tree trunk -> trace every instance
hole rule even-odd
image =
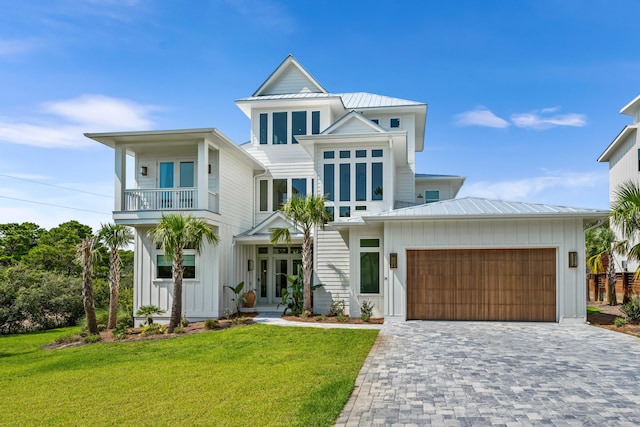
[[[112,329],[116,327],[117,321],[118,301],[120,270],[120,261],[117,247],[112,247],[110,257],[110,273],[109,277],[110,291],[109,314],[107,329]]]
[[[172,333],[175,327],[177,327],[180,322],[182,313],[182,296],[183,274],[184,274],[183,267],[183,253],[181,249],[174,254],[173,271],[173,277],[174,283],[172,309],[168,331]]]
[[[613,254],[610,253],[608,257],[607,274],[609,293],[608,297],[609,301],[609,305],[613,306],[617,305],[616,284],[616,278],[615,267],[613,258]]]
[[[94,297],[92,283],[92,275],[93,269],[91,257],[92,253],[91,243],[86,238],[81,244],[81,255],[83,266],[82,272],[83,286],[82,290],[83,302],[88,331],[91,335],[99,333],[97,324],[94,301]]]
[[[311,239],[310,230],[305,230],[303,239],[302,248],[303,285],[303,311],[312,311],[311,300],[311,286],[312,264]]]

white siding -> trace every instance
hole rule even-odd
[[[250,228],[253,224],[253,208],[254,204],[253,191],[253,170],[247,163],[242,161],[237,153],[230,153],[225,150],[220,152],[219,168],[220,166],[219,210],[222,222],[241,229],[243,231]]]
[[[453,249],[458,248],[477,249],[500,248],[550,247],[557,249],[557,319],[561,322],[582,322],[586,321],[585,288],[584,234],[582,230],[582,221],[577,219],[555,219],[551,220],[525,220],[400,222],[390,222],[386,224],[384,234],[385,277],[390,278],[385,284],[384,316],[389,320],[406,320],[406,249]],[[568,251],[577,251],[580,257],[578,268],[568,268]],[[398,253],[398,269],[388,268],[389,253]]]
[[[314,240],[314,270],[315,274],[314,283],[324,285],[321,289],[314,291],[314,311],[320,313],[327,313],[331,300],[345,300],[346,312],[349,313],[349,302],[351,297],[350,280],[350,271],[348,233],[342,233],[328,227],[324,230],[317,230]]]
[[[260,95],[270,95],[289,94],[309,92],[320,92],[316,85],[310,80],[295,66],[289,66],[276,81],[272,82],[270,86],[264,88]]]
[[[416,196],[415,191],[415,172],[410,165],[404,167],[396,168],[395,177],[395,194],[394,199],[399,201],[412,202],[414,201]]]
[[[447,200],[453,198],[453,192],[452,183],[445,181],[419,181],[415,183],[415,192],[414,199],[419,193],[423,198],[425,195],[425,191],[439,191],[439,200]],[[415,199],[416,202],[424,201],[424,199]]]
[[[352,119],[343,124],[330,133],[333,134],[347,134],[366,133],[370,133],[374,131],[370,126],[357,119]]]

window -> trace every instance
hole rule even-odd
[[[355,205],[355,210],[358,211],[364,211],[366,210],[366,206],[364,205],[357,205],[356,207]]]
[[[160,162],[159,179],[159,188],[173,188],[174,184],[174,162]]]
[[[261,113],[259,117],[260,117],[259,142],[262,145],[267,144],[268,132],[268,114],[266,113]]]
[[[306,111],[293,111],[292,114],[292,143],[297,144],[298,142],[295,137],[297,135],[306,135],[307,131],[307,115]]]
[[[429,203],[436,202],[440,200],[439,195],[439,190],[427,190],[424,195],[425,199],[425,203]]]
[[[326,196],[326,200],[330,201],[334,201],[334,170],[335,164],[324,164],[324,193]]]
[[[371,164],[372,170],[371,188],[372,190],[372,200],[383,200],[383,164],[380,162],[375,162]]]
[[[640,173],[640,149],[638,149],[638,170]]]
[[[367,186],[366,185],[367,181],[366,172],[366,163],[356,163],[355,177],[356,183],[355,193],[356,201],[367,201],[366,194],[366,190]]]
[[[339,181],[340,188],[339,192],[340,196],[340,201],[350,201],[350,194],[351,190],[350,183],[350,163],[340,164],[340,168],[339,173],[340,174]]]
[[[400,119],[398,118],[394,118],[390,119],[390,127],[393,128],[399,128],[400,126]]]
[[[273,139],[272,144],[277,145],[283,144],[287,144],[287,112],[278,112],[273,114]]]
[[[373,151],[372,149],[372,154],[371,156],[375,158],[376,157],[383,157],[383,150],[381,149],[374,149]]]
[[[367,294],[376,294],[380,292],[380,252],[360,252],[360,293]]]
[[[156,277],[159,279],[172,279],[172,262],[168,261],[162,254],[158,254],[156,258]],[[183,254],[183,278],[188,279],[195,279],[195,254]]]
[[[323,154],[323,158],[326,159],[334,159],[335,157],[334,151],[325,151]]]
[[[191,188],[195,187],[194,162],[180,162],[180,187],[187,188]]]
[[[320,111],[312,111],[312,134],[319,134],[320,132]]]
[[[342,158],[350,158],[350,151],[348,150],[341,150],[339,153],[339,157]]]
[[[372,122],[376,124],[379,124],[379,119],[371,119]]]
[[[298,196],[301,197],[306,197],[307,193],[306,188],[306,178],[297,179],[293,178],[295,179],[292,179],[292,197]]]
[[[356,150],[355,153],[355,157],[358,158],[366,158],[367,154],[366,150]]]
[[[328,206],[324,208],[325,209],[328,215],[328,221],[330,222],[334,221],[334,207]]]
[[[287,179],[273,179],[273,210],[277,210],[281,208],[286,202],[287,198]]]
[[[350,207],[348,206],[340,206],[339,211],[339,216],[342,217],[350,217]]]
[[[269,252],[269,248],[267,247],[258,247],[258,254],[268,254]]]
[[[376,247],[376,248],[380,246],[379,241],[379,239],[372,238],[368,239],[360,239],[360,247]]]
[[[268,180],[260,180],[259,185],[260,196],[259,209],[263,212],[268,211]]]

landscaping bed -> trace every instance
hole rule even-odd
[[[590,324],[599,327],[636,336],[640,336],[640,325],[638,321],[631,321],[624,325],[620,326],[616,326],[615,323],[616,318],[625,318],[624,314],[620,311],[620,305],[612,306],[605,303],[595,302],[589,302],[587,305],[601,311],[599,312],[588,312],[593,310],[588,310],[587,319]]]
[[[289,321],[301,322],[316,323],[343,324],[384,324],[384,318],[371,318],[366,322],[360,318],[354,318],[347,316],[333,316],[319,315],[313,314],[315,315],[305,316],[283,315],[282,318]]]

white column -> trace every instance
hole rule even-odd
[[[115,146],[115,160],[114,189],[114,212],[122,211],[124,207],[124,191],[126,187],[126,146],[117,144]]]
[[[197,177],[198,199],[198,209],[208,209],[208,178],[209,156],[209,146],[206,140],[198,142],[198,156]]]

